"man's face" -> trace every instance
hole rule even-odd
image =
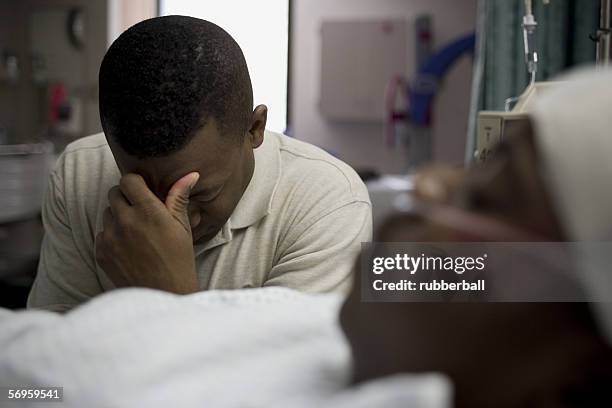
[[[189,206],[189,215],[194,243],[203,243],[211,239],[218,233],[229,218],[237,205],[250,181],[254,167],[253,142],[248,133],[240,136],[221,134],[214,119],[210,119],[196,134],[185,147],[165,157],[140,159],[127,154],[109,137],[109,144],[122,174],[135,173],[142,176],[151,190],[163,202],[171,186],[184,175],[194,171],[200,173],[200,178],[191,191]]]

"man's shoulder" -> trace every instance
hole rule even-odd
[[[99,133],[89,136],[83,137],[72,142],[65,148],[64,155],[82,154],[86,154],[90,153],[91,155],[111,153],[104,133]]]
[[[344,197],[347,201],[360,201],[369,202],[367,190],[363,182],[352,167],[320,148],[314,145],[280,134],[271,132],[278,142],[281,159],[282,174],[285,181],[291,184],[300,183],[301,187],[310,191],[317,190],[326,194],[333,188],[334,195],[338,198]]]
[[[116,163],[103,133],[93,135],[81,138],[69,144],[60,157],[54,169],[54,174],[63,186],[65,194],[74,196],[77,201],[87,198],[92,199],[89,195],[97,195],[98,190],[106,188],[117,181],[119,173]]]
[[[78,139],[69,144],[64,150],[58,161],[56,168],[56,172],[61,172],[63,176],[69,176],[72,174],[79,175],[88,174],[102,169],[111,170],[116,166],[114,158],[103,133],[100,133]],[[79,173],[75,173],[78,169]]]

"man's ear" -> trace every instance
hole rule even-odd
[[[267,119],[267,114],[268,108],[264,105],[257,105],[253,111],[251,125],[248,131],[249,140],[253,149],[257,148],[263,143],[265,130]]]

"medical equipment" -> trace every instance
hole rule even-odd
[[[537,24],[533,12],[533,0],[525,0],[525,14],[522,20],[523,39],[525,62],[530,79],[527,87],[521,95],[516,97],[511,97],[505,100],[505,111],[482,111],[478,113],[476,145],[473,158],[477,162],[483,162],[487,160],[493,147],[504,138],[504,134],[510,133],[512,128],[527,120],[527,113],[534,100],[540,93],[554,84],[549,82],[536,83],[536,76],[538,69]],[[543,0],[543,4],[548,4],[550,0]]]
[[[49,142],[39,144],[0,145],[0,172],[3,176],[0,180],[0,223],[6,223],[26,219],[39,213],[47,177],[54,160],[52,153],[53,147]]]
[[[538,53],[536,37],[537,23],[533,14],[533,5],[531,0],[525,0],[525,11],[522,24],[525,56],[525,61],[530,78],[528,86],[520,96],[506,99],[504,111],[479,111],[477,118],[475,147],[472,159],[479,163],[487,160],[492,147],[507,135],[514,126],[527,119],[527,114],[536,99],[544,92],[558,84],[554,82],[536,82],[535,77],[538,70]],[[603,67],[609,67],[611,54],[612,40],[611,24],[612,0],[601,0],[600,15],[600,26],[596,36],[591,38],[597,42],[597,65]],[[548,0],[543,2],[548,5]]]
[[[414,70],[412,59],[407,53],[411,47],[413,22],[403,19],[369,19],[367,20],[326,20],[321,23],[320,95],[319,108],[322,116],[336,123],[379,123],[383,121],[385,84],[397,74]]]
[[[532,0],[525,0],[525,4],[526,12],[524,16],[522,25],[523,31],[524,48],[525,56],[525,61],[527,65],[527,69],[531,78],[531,83],[535,82],[535,76],[537,72],[538,57],[537,46],[537,23],[533,14]]]
[[[557,86],[558,82],[551,81],[549,82],[532,82],[520,96],[514,99],[515,105],[511,111],[481,111],[478,115],[478,125],[477,132],[476,149],[474,153],[474,160],[481,163],[487,160],[494,146],[502,140],[508,134],[512,132],[512,128],[519,126],[528,119],[528,113],[535,102],[542,94]]]
[[[612,46],[612,34],[611,29],[612,9],[611,0],[601,0],[600,15],[600,26],[595,39],[597,43],[597,52],[596,60],[598,66],[609,67],[611,58]]]
[[[53,147],[49,142],[39,144],[0,145],[0,206],[0,280],[4,283],[18,284],[25,287],[31,283],[38,259],[43,232],[39,217],[44,190],[51,167],[55,159],[53,155]]]
[[[439,88],[439,84],[450,69],[463,55],[473,52],[475,46],[476,38],[474,33],[470,33],[451,42],[429,57],[421,65],[412,82],[400,77],[393,78],[388,87],[386,96],[387,104],[387,112],[385,126],[385,139],[388,145],[395,145],[397,140],[401,140],[407,145],[408,155],[408,170],[412,170],[422,164],[431,160],[432,152],[431,127],[432,121],[432,105]],[[406,105],[398,108],[394,105],[398,93],[405,97]]]
[[[535,83],[538,67],[537,34],[537,23],[534,16],[532,0],[525,0],[525,14],[522,20],[523,40],[525,60],[530,79],[529,82],[529,86]],[[511,97],[505,100],[505,111],[508,112],[512,110],[512,105],[518,101],[519,97]],[[544,0],[543,3],[548,4],[549,0]]]

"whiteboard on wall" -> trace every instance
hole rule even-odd
[[[383,121],[385,88],[394,76],[407,74],[408,45],[409,37],[414,37],[413,30],[409,30],[407,20],[389,20],[337,21],[323,21],[321,28],[321,71],[319,107],[323,116],[329,119],[347,121]]]

